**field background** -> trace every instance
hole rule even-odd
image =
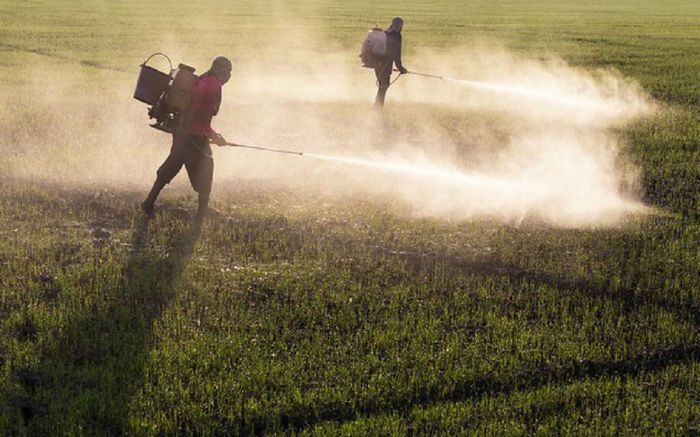
[[[10,2],[0,3],[0,148],[3,152],[0,203],[0,429],[5,434],[257,434],[261,433],[422,434],[495,433],[691,434],[700,432],[700,228],[698,224],[700,173],[700,5],[697,1],[503,2],[216,2]],[[517,227],[487,220],[453,221],[409,218],[400,204],[351,196],[312,197],[289,187],[265,187],[243,183],[216,188],[214,205],[223,212],[198,232],[190,227],[193,197],[185,185],[163,197],[163,209],[152,223],[144,222],[135,208],[149,186],[141,180],[125,185],[47,174],[42,178],[21,176],[20,169],[34,165],[24,150],[51,146],[53,137],[102,163],[123,161],[154,170],[166,147],[144,151],[144,158],[93,147],[110,117],[144,125],[144,108],[134,109],[128,89],[145,54],[161,49],[200,66],[219,53],[230,54],[245,77],[247,60],[276,69],[275,53],[317,51],[339,62],[356,49],[367,27],[376,22],[383,26],[397,13],[406,18],[404,59],[410,69],[420,49],[449,50],[478,41],[494,41],[523,56],[555,55],[580,68],[614,68],[639,82],[665,109],[620,130],[627,155],[640,167],[644,201],[662,211],[615,228],[561,229],[533,223]],[[389,112],[398,129],[414,123],[422,109],[411,106]],[[110,132],[146,142],[163,143],[157,132]],[[308,46],[291,46],[285,35],[302,35],[313,28]],[[73,77],[68,86],[56,87],[56,78]],[[253,57],[257,46],[265,47],[265,60]],[[74,166],[74,176],[90,170]],[[44,99],[35,96],[47,84]]]

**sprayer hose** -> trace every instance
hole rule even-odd
[[[399,80],[399,78],[404,74],[402,73],[401,73],[392,81],[389,82],[389,86],[393,85],[395,82]],[[380,71],[380,75],[383,73],[386,68],[388,64],[385,63],[383,68]],[[376,81],[376,85],[378,88],[380,87],[379,80],[377,77]]]

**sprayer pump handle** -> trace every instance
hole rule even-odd
[[[173,70],[172,63],[169,57],[165,54],[161,52],[156,52],[152,54],[142,63],[142,66],[147,64],[150,60],[152,58],[155,56],[159,55],[165,57],[169,64],[171,73]]]

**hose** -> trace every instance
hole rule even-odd
[[[399,79],[403,74],[404,73],[400,73],[394,80],[389,82],[389,86],[393,85],[395,82],[399,80]],[[380,76],[386,68],[388,64],[385,63],[383,68],[380,71]],[[376,85],[379,89],[380,85],[379,82],[379,78],[378,77],[376,81]],[[400,71],[397,69],[393,69],[393,71]]]

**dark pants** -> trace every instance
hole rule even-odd
[[[208,205],[212,184],[214,164],[208,137],[200,135],[179,136],[173,135],[173,143],[169,155],[157,171],[157,177],[152,189],[145,203],[152,207],[159,193],[179,172],[184,164],[192,186],[198,194],[199,209],[204,210]]]
[[[383,107],[385,99],[386,93],[390,85],[391,68],[389,67],[385,61],[379,66],[375,68],[375,73],[377,80],[378,86],[378,90],[375,101],[375,108],[379,108]]]

